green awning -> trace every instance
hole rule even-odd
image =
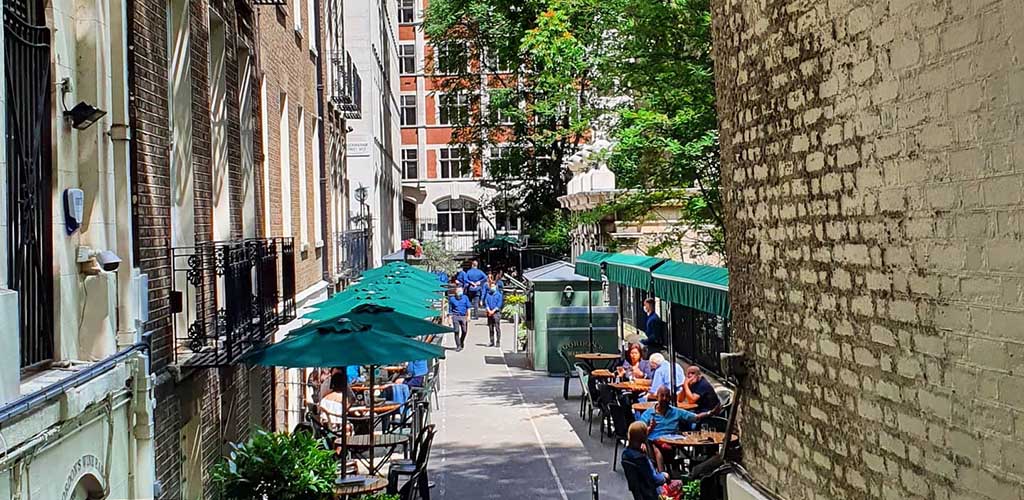
[[[661,299],[708,313],[728,318],[731,314],[731,307],[728,294],[729,280],[729,273],[727,268],[668,261],[651,273],[654,281],[654,294]]]
[[[601,281],[601,263],[613,254],[596,251],[586,251],[577,257],[575,263],[575,272],[580,275],[588,277],[593,280],[597,281]]]
[[[611,255],[605,260],[607,277],[610,282],[638,289],[646,290],[650,289],[651,270],[666,260],[658,257],[617,253]]]
[[[508,235],[499,235],[493,238],[484,240],[480,240],[475,243],[473,249],[477,252],[484,252],[491,249],[505,249],[520,246],[520,240],[514,236]]]

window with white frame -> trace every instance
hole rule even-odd
[[[401,124],[408,126],[417,124],[417,114],[416,95],[401,95],[400,100]]]
[[[435,64],[434,69],[434,73],[441,74],[457,74],[469,68],[469,61],[468,44],[464,41],[449,41],[437,44],[434,48]]]
[[[488,171],[493,172],[497,171],[502,172],[507,176],[510,172],[511,162],[515,160],[516,154],[515,148],[511,146],[492,146],[489,148],[488,163]]]
[[[514,91],[507,89],[495,89],[488,92],[488,110],[491,122],[495,124],[508,125],[513,123],[513,116],[518,110]]]
[[[407,75],[416,73],[416,63],[415,44],[401,44],[399,47],[399,56],[400,74]]]
[[[502,207],[500,200],[498,203],[498,208],[495,212],[495,226],[497,231],[519,231],[519,218],[511,209]]]
[[[317,2],[313,0],[307,0],[307,29],[309,37],[309,49],[315,53],[318,49],[318,45],[316,25],[315,26],[316,20],[315,11],[317,4]]]
[[[470,159],[467,151],[462,148],[441,148],[439,151],[439,170],[440,178],[462,178],[471,176]]]
[[[487,72],[500,73],[510,73],[514,71],[516,65],[514,61],[514,55],[509,48],[500,47],[498,48],[490,48],[484,52],[485,56],[485,69]]]
[[[439,114],[438,123],[445,125],[459,125],[468,123],[469,113],[469,94],[462,92],[442,94],[437,96]]]
[[[301,33],[302,29],[302,0],[293,0],[293,27],[295,31]],[[307,0],[311,2],[313,0]]]
[[[398,17],[398,22],[404,24],[412,23],[415,22],[415,0],[399,0]]]
[[[415,148],[406,148],[402,150],[402,167],[403,179],[418,179],[418,150]]]
[[[476,231],[478,218],[478,205],[475,201],[464,198],[457,199],[444,199],[436,203],[437,215],[437,230],[440,232],[453,232]]]

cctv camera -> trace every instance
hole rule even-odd
[[[95,259],[97,263],[104,272],[112,272],[117,270],[121,261],[119,257],[111,251],[107,250],[96,253]]]

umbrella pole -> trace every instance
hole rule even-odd
[[[589,332],[589,340],[590,352],[594,352],[594,336],[593,317],[592,292],[592,280],[588,275],[588,287],[587,291],[588,295],[588,310]]]
[[[370,470],[372,476],[373,474],[375,465],[374,462],[374,454],[375,450],[374,445],[375,425],[374,406],[375,396],[374,391],[375,365],[370,365],[369,380],[369,390],[368,394],[369,400],[369,432],[370,434],[369,439],[370,447],[369,452]]]
[[[341,435],[342,433],[341,444],[341,460],[342,466],[341,477],[345,478],[347,474],[347,470],[348,442],[347,438],[348,418],[348,410],[351,403],[349,399],[349,387],[347,371],[344,378],[342,424]]]

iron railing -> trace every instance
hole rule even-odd
[[[719,376],[724,376],[721,369],[720,354],[726,352],[730,352],[730,321],[725,318],[673,303],[670,310],[671,331],[673,336],[673,345],[675,352],[690,361]]]
[[[184,316],[175,319],[175,357],[179,364],[197,367],[213,367],[233,364],[254,346],[267,341],[277,326],[292,320],[296,317],[294,244],[292,238],[250,239],[202,243],[195,246],[170,248],[173,275],[172,312]]]
[[[8,199],[3,201],[9,208],[9,240],[10,250],[8,263],[10,288],[18,291],[21,368],[28,368],[47,363],[54,358],[52,229],[51,204],[52,198],[50,148],[51,106],[50,89],[50,31],[45,24],[42,2],[34,0],[11,0],[4,2],[3,8],[6,108],[6,134],[8,174]]]
[[[419,218],[413,219],[402,217],[402,239],[416,238],[421,241],[439,241],[447,250],[457,253],[470,253],[478,240],[486,237],[486,231],[478,221],[475,215],[470,216],[468,212],[462,219],[454,223],[449,219],[439,224],[438,218]]]
[[[336,259],[335,270],[337,276],[343,278],[353,278],[363,271],[367,269],[369,260],[369,243],[368,232],[365,228],[334,233]]]
[[[331,54],[329,69],[333,93],[330,97],[333,103],[338,106],[344,114],[346,119],[360,119],[362,115],[361,99],[362,83],[358,69],[348,51],[338,51]]]

